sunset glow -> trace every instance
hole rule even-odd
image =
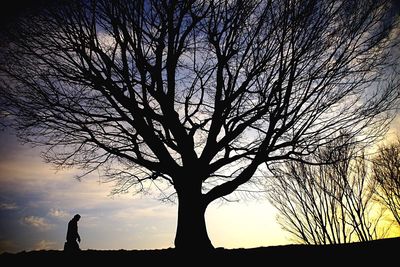
[[[48,249],[62,250],[65,239],[67,223],[76,212],[83,216],[79,222],[79,229],[82,238],[81,249],[90,249],[114,250],[123,249],[156,249],[173,247],[176,225],[177,205],[162,203],[151,196],[134,196],[130,194],[110,196],[111,184],[99,183],[99,178],[93,175],[80,181],[74,179],[75,171],[69,170],[56,172],[49,164],[45,164],[40,157],[40,150],[26,145],[18,144],[16,137],[7,132],[1,134],[0,183],[0,252],[12,252]],[[282,230],[276,220],[276,211],[264,198],[257,201],[242,201],[211,205],[206,212],[209,235],[215,247],[236,248],[248,248],[266,246],[283,245],[293,243],[288,234]],[[386,237],[400,236],[400,228],[394,225]],[[398,133],[398,120],[395,121],[388,136]]]
[[[75,213],[80,213],[82,217],[78,224],[82,239],[81,249],[156,249],[173,247],[176,227],[177,205],[162,203],[151,196],[132,196],[131,194],[108,196],[113,184],[99,183],[99,178],[93,175],[80,181],[74,179],[74,170],[55,171],[50,164],[44,163],[40,156],[40,149],[18,144],[16,137],[8,133],[2,133],[0,141],[0,192],[0,252],[12,252],[47,249],[62,250],[65,239],[67,223]],[[245,201],[211,205],[206,212],[209,235],[215,247],[242,248],[288,244],[290,241],[275,220],[275,209],[265,200]]]
[[[191,251],[208,252],[218,249],[252,248],[296,244],[337,244],[394,237],[400,237],[398,206],[385,201],[398,198],[398,149],[389,154],[379,147],[400,140],[400,44],[397,40],[400,29],[400,5],[393,0],[371,1],[237,1],[97,1],[56,1],[23,7],[22,1],[0,18],[0,165],[0,253],[40,250],[76,250],[145,250],[174,248],[173,252]]]

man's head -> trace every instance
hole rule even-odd
[[[77,221],[80,221],[78,220],[82,217],[78,214],[76,214],[73,219]]]

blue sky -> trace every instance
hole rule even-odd
[[[156,249],[173,247],[177,216],[177,208],[175,204],[162,203],[155,199],[155,195],[135,196],[129,194],[109,196],[113,184],[101,183],[96,174],[86,177],[81,182],[75,179],[76,170],[57,171],[40,158],[40,149],[18,143],[16,137],[9,131],[1,132],[0,145],[0,252],[14,252],[47,249],[61,250],[64,245],[67,222],[78,212],[82,217],[78,224],[82,240],[81,249]],[[265,200],[249,200],[222,204],[220,203],[211,204],[206,213],[206,217],[209,235],[215,247],[236,248],[245,248],[289,244],[290,241],[275,220],[275,209]]]

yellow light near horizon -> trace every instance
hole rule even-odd
[[[215,204],[210,205],[206,213],[207,226],[210,239],[213,241],[214,246],[218,247],[233,248],[249,248],[289,244],[290,240],[286,237],[286,232],[284,232],[276,221],[276,211],[274,207],[266,201],[245,201],[241,202],[225,203],[219,206]]]
[[[400,225],[395,225],[391,227],[386,236],[387,238],[396,237],[400,237]]]

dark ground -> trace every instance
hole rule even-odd
[[[263,247],[243,249],[230,249],[218,248],[210,253],[198,253],[195,247],[188,252],[179,253],[174,248],[154,250],[84,250],[75,255],[67,254],[63,251],[53,250],[33,251],[14,253],[4,253],[0,255],[0,263],[6,263],[16,266],[64,266],[72,264],[76,266],[93,266],[105,266],[132,265],[153,266],[157,265],[164,266],[278,266],[286,265],[295,266],[333,266],[337,265],[344,266],[359,266],[364,263],[368,266],[383,266],[382,264],[394,266],[400,266],[400,237],[376,240],[367,242],[360,242],[338,245],[290,245]]]

